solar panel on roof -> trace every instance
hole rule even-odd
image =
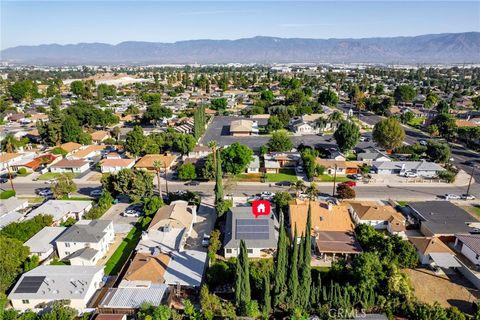
[[[269,220],[265,219],[237,219],[236,224],[236,239],[251,240],[269,240]]]
[[[46,277],[44,276],[28,276],[24,277],[19,285],[15,291],[15,293],[36,293],[39,289],[41,285]]]

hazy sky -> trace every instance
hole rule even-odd
[[[191,2],[183,1],[170,2],[166,1],[44,1],[0,0],[1,18],[1,49],[19,45],[30,45],[54,43],[63,44],[85,42],[102,42],[114,44],[128,40],[167,42],[194,39],[234,39],[259,35],[285,37],[329,38],[347,38],[419,35],[429,33],[480,31],[480,2],[446,1],[393,1],[389,0],[365,1],[284,1],[280,2],[268,1],[257,2],[245,1],[218,1],[214,2],[196,1]]]

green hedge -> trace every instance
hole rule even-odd
[[[2,191],[0,194],[0,199],[7,199],[16,195],[16,192],[13,190],[5,190],[7,191]]]

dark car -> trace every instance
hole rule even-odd
[[[293,184],[289,181],[283,181],[275,183],[276,186],[290,186]]]
[[[184,184],[187,186],[198,186],[200,183],[197,181],[190,181]]]
[[[9,182],[8,181],[8,179],[4,177],[2,177],[1,176],[0,181],[1,184]]]
[[[476,160],[468,160],[462,163],[468,166],[474,166],[478,164],[478,161]]]

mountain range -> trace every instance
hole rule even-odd
[[[198,63],[202,64],[221,63],[384,63],[388,64],[431,63],[480,63],[480,32],[465,32],[461,33],[433,34],[407,37],[344,39],[316,39],[265,37],[261,36],[235,40],[192,40],[169,43],[130,41],[114,45],[102,43],[83,43],[62,45],[50,44],[31,46],[18,46],[0,51],[0,60],[20,64],[56,65],[103,64],[126,64],[131,65],[144,64],[189,64]]]

